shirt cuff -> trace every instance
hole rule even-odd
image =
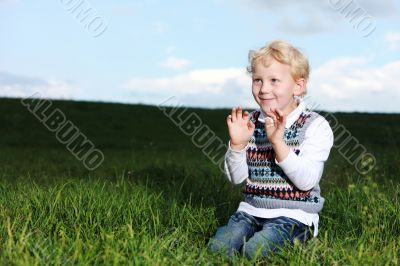
[[[232,149],[231,146],[230,140],[229,139],[228,146],[228,150],[235,153],[244,153],[246,150],[249,144],[248,144],[241,150],[237,151]]]
[[[230,140],[228,143],[228,149],[226,153],[225,158],[228,162],[232,162],[232,163],[236,162],[240,162],[244,160],[246,160],[246,152],[247,146],[241,150],[237,151],[236,150],[232,150],[230,146]]]

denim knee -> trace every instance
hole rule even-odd
[[[251,216],[243,212],[235,212],[230,218],[227,225],[219,227],[216,232],[213,238],[211,238],[208,244],[207,249],[212,252],[215,252],[221,254],[225,254],[232,257],[235,253],[239,253],[245,241],[254,234],[255,230],[255,225],[253,221]]]
[[[260,231],[261,232],[258,232],[243,245],[243,252],[245,256],[249,259],[252,259],[258,257],[266,257],[270,255],[280,246],[282,245],[281,240],[276,239],[273,234],[264,234],[268,232],[264,232]],[[284,239],[282,242],[286,241]]]
[[[244,253],[247,258],[251,259],[257,257],[265,257],[270,255],[278,249],[282,248],[286,245],[293,245],[294,239],[299,238],[303,238],[304,242],[310,237],[309,227],[293,219],[285,217],[277,217],[279,218],[272,219],[268,221],[263,225],[263,229],[253,235],[244,245]]]

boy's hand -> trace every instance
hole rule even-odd
[[[237,109],[232,107],[232,113],[227,118],[227,123],[230,137],[231,149],[236,150],[240,150],[246,147],[247,144],[253,134],[255,127],[254,123],[250,119],[249,113],[246,110],[243,114],[242,108],[240,106]]]
[[[273,145],[279,142],[283,142],[284,131],[286,123],[286,115],[283,114],[283,112],[276,108],[271,108],[270,111],[266,112],[267,116],[265,124],[265,129],[269,140]]]
[[[283,112],[276,108],[272,108],[270,111],[266,112],[267,116],[265,126],[266,133],[269,140],[272,145],[273,149],[275,152],[275,158],[278,162],[282,162],[288,155],[290,151],[290,149],[284,141],[283,139],[286,122],[286,114],[283,114]]]

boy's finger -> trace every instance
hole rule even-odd
[[[234,107],[233,106],[231,116],[232,122],[236,122],[237,119],[236,108]]]
[[[275,126],[274,120],[270,117],[267,117],[265,121],[266,125],[267,128]]]
[[[252,129],[255,128],[255,125],[250,119],[247,123],[248,127]]]
[[[269,112],[266,112],[267,117],[271,117],[272,118],[276,117],[276,114],[272,112],[268,111]]]
[[[242,108],[239,106],[238,105],[237,112],[237,119],[241,119],[242,117]]]
[[[229,126],[232,122],[232,115],[228,115],[227,118],[227,123]]]
[[[282,118],[284,117],[282,116],[284,116],[282,111],[278,109],[276,109],[277,114]]]
[[[283,112],[282,112],[277,108],[273,108],[274,119],[275,123],[277,121],[282,121],[283,119]]]
[[[280,115],[278,108],[272,108],[272,112],[277,116],[281,116]]]
[[[265,123],[269,124],[273,124],[274,122],[273,118],[269,117],[267,117],[266,116]]]
[[[272,120],[275,125],[276,124],[278,119],[277,118],[275,114],[271,112],[269,114],[267,111],[267,118],[273,119]]]

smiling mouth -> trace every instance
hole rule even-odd
[[[263,99],[265,98],[260,98],[260,100],[273,100],[275,98],[271,98]]]

